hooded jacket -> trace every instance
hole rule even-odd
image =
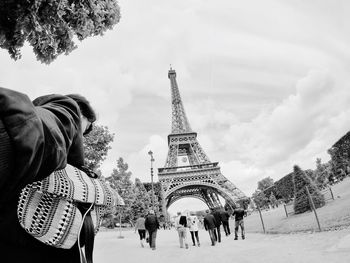
[[[221,220],[220,212],[217,210],[216,210],[212,213],[213,217],[214,215],[216,227],[220,227],[222,221]]]
[[[211,229],[215,229],[217,224],[215,218],[212,214],[209,213],[208,212],[204,218],[204,224],[205,230]]]
[[[79,262],[79,252],[76,246],[71,249],[59,249],[43,244],[27,233],[20,225],[17,218],[17,205],[19,193],[24,186],[35,181],[40,180],[48,176],[55,170],[64,168],[67,163],[80,168],[84,163],[84,159],[79,107],[75,101],[69,97],[55,94],[41,97],[37,99],[32,103],[26,95],[9,89],[0,88],[0,121],[10,140],[12,161],[5,173],[1,174],[0,185],[0,246],[2,250],[1,263],[14,262]],[[0,167],[5,166],[1,163]]]
[[[157,218],[154,214],[151,214],[147,215],[147,216],[145,220],[145,227],[147,231],[152,232],[157,231],[155,230],[159,229],[159,223]]]

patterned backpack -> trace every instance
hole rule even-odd
[[[44,179],[27,185],[21,192],[18,204],[17,211],[18,218],[21,225],[27,232],[40,241],[46,244],[59,248],[69,249],[78,241],[79,250],[82,259],[80,232],[84,223],[88,218],[92,221],[94,229],[94,234],[96,234],[103,216],[111,212],[115,206],[124,204],[120,196],[102,180],[97,178],[92,178],[90,174],[80,170],[68,164],[65,169],[55,171],[51,175]],[[92,247],[89,252],[85,241],[85,252],[87,261],[92,263]]]

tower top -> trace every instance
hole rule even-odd
[[[171,65],[170,64],[170,68],[168,72],[168,77],[170,80],[171,76],[175,76],[173,77],[176,78],[176,71],[172,69]]]
[[[191,133],[192,131],[187,118],[178,87],[176,80],[176,72],[170,66],[170,70],[168,72],[168,77],[170,80],[171,87],[172,103],[172,134]]]

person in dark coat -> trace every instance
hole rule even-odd
[[[241,234],[243,241],[245,238],[244,219],[244,216],[246,216],[246,212],[244,209],[240,207],[240,204],[236,204],[236,206],[232,215],[233,216],[235,217],[235,240],[238,240],[238,231],[240,226],[241,228]]]
[[[150,210],[145,220],[145,227],[149,234],[149,244],[153,251],[154,250],[156,249],[156,241],[157,231],[159,228],[159,222],[153,210]]]
[[[209,210],[206,210],[206,214],[204,218],[204,227],[207,232],[208,230],[209,235],[211,240],[212,246],[215,246],[216,240],[215,235],[216,221],[214,217],[210,212]]]
[[[213,209],[212,213],[215,219],[216,225],[216,231],[214,231],[214,233],[216,241],[221,242],[221,234],[220,230],[221,222],[220,209],[218,208],[214,209]]]
[[[77,243],[70,249],[60,249],[42,243],[29,234],[20,226],[16,211],[18,199],[21,189],[28,184],[42,179],[50,175],[53,171],[64,168],[68,163],[78,168],[84,166],[83,137],[92,127],[92,123],[96,120],[96,116],[89,103],[84,97],[77,95],[64,96],[55,94],[39,97],[33,102],[24,94],[0,87],[0,120],[11,142],[12,160],[5,174],[1,174],[0,185],[0,233],[1,263],[33,262],[40,263],[53,262],[80,263],[79,249]],[[7,166],[2,163],[0,167]],[[84,224],[83,229],[87,226]]]
[[[220,216],[222,223],[226,236],[227,236],[231,234],[230,232],[229,221],[230,216],[228,212],[227,213],[227,208],[224,209],[226,210],[221,210],[220,212]]]

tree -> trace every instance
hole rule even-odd
[[[272,191],[269,198],[270,206],[271,204],[272,208],[275,208],[275,206],[278,207],[278,203],[276,198],[273,192]]]
[[[95,171],[100,166],[101,162],[105,160],[109,149],[112,148],[108,145],[114,140],[114,134],[109,133],[108,127],[104,126],[94,125],[94,127],[88,135],[84,137],[84,146],[85,162],[87,167]]]
[[[135,188],[130,178],[132,174],[128,169],[128,164],[124,162],[123,158],[120,157],[117,161],[117,168],[113,169],[111,176],[106,178],[106,181],[108,181],[113,189],[117,190],[118,194],[123,198],[125,205],[118,210],[122,215],[122,222],[130,222],[133,218],[132,205],[135,199]]]
[[[263,191],[268,188],[274,185],[274,181],[271,177],[267,177],[263,179],[258,182],[258,189],[262,191]]]
[[[330,161],[332,169],[331,173],[338,179],[343,180],[350,172],[350,132],[346,134],[337,141],[328,151],[328,153],[331,157],[331,161]]]
[[[297,165],[295,165],[293,174],[294,188],[295,193],[294,208],[295,214],[299,214],[312,209],[311,207],[309,199],[306,188],[307,186],[316,208],[322,207],[325,203],[324,196],[320,192],[315,184],[305,172],[300,169]]]
[[[161,189],[161,185],[158,181],[157,183],[153,183],[154,195],[154,202],[155,212],[158,214],[166,215],[166,211],[163,211],[163,209],[162,205],[164,200]],[[149,195],[152,202],[152,184],[148,182],[144,183],[143,183],[145,188]]]
[[[311,169],[306,169],[308,170],[304,170],[304,171],[309,178],[313,181],[317,180],[316,179],[316,175],[315,172]]]
[[[150,197],[146,190],[146,189],[140,179],[136,178],[135,181],[135,199],[131,207],[133,212],[133,216],[132,220],[136,222],[136,219],[142,215],[144,215],[147,213],[151,206],[151,202]]]
[[[7,50],[12,58],[16,60],[22,57],[20,51],[26,41],[32,46],[38,60],[44,63],[49,63],[62,54],[68,54],[77,47],[73,40],[76,36],[80,41],[90,36],[102,35],[106,30],[110,29],[120,21],[120,10],[116,0],[62,0],[58,1],[54,0],[2,0],[0,3],[0,47]]]
[[[269,187],[264,190],[265,195],[268,197],[273,193],[273,195],[274,195],[276,199],[282,199],[283,197],[279,192],[278,188],[277,187],[276,183],[273,184],[273,185]]]
[[[315,176],[315,182],[318,187],[318,188],[322,189],[323,188],[327,185],[328,181],[330,166],[328,163],[324,164],[322,164],[322,162],[320,158],[317,158],[316,161],[316,168],[314,172]]]
[[[280,179],[275,183],[278,194],[278,196],[281,196],[284,200],[287,203],[294,198],[294,189],[293,176],[293,172],[291,172]]]
[[[266,196],[263,191],[262,191],[258,189],[253,193],[252,198],[253,200],[256,205],[262,208],[262,207],[266,207],[268,204],[268,200]]]

